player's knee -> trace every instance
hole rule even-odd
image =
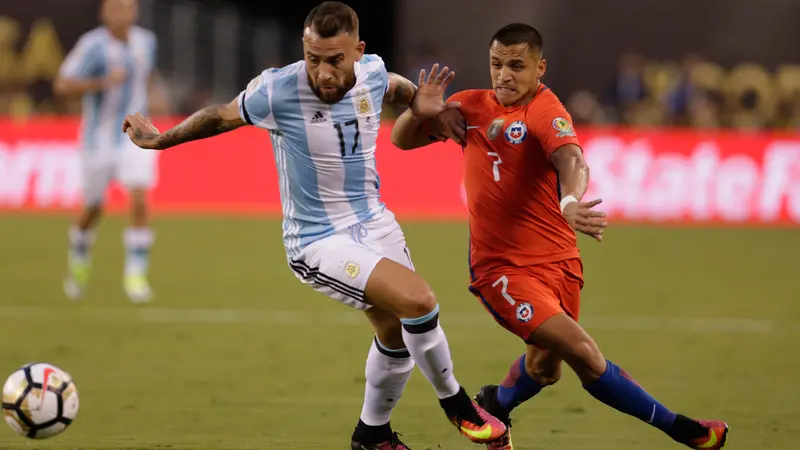
[[[84,215],[89,216],[99,216],[103,211],[103,204],[100,200],[95,202],[92,202],[86,205],[84,209]]]
[[[406,298],[403,301],[403,309],[402,313],[405,318],[418,318],[429,314],[435,310],[437,306],[437,299],[433,291],[426,283],[422,282],[419,286],[408,290],[406,294]]]
[[[569,356],[570,364],[582,381],[594,380],[600,377],[605,370],[605,360],[601,352],[596,344],[592,339],[587,337],[587,338],[574,343],[569,347]]]
[[[145,199],[141,197],[137,196],[133,198],[131,204],[131,210],[134,215],[145,215],[147,211],[147,204]]]
[[[136,226],[144,226],[146,222],[148,214],[148,209],[146,200],[142,197],[138,196],[134,196],[131,202],[130,211],[132,223]]]
[[[91,203],[86,205],[81,214],[78,221],[78,224],[82,229],[91,228],[102,215],[103,211],[103,207],[102,203],[99,202],[95,203]]]
[[[525,365],[526,372],[541,386],[549,386],[558,382],[561,377],[561,368],[560,364],[556,365],[537,365],[535,362],[526,360]]]

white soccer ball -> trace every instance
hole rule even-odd
[[[39,439],[47,438],[61,433],[75,420],[79,406],[78,393],[70,375],[58,367],[47,363],[32,363],[24,366],[12,373],[4,384],[2,394],[2,408],[6,423],[17,433],[28,438]]]

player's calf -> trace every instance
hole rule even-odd
[[[147,227],[148,225],[148,216],[147,191],[142,188],[134,188],[129,190],[130,200],[130,220],[131,226],[138,228]]]
[[[727,434],[727,425],[721,422],[699,422],[674,413],[655,399],[636,382],[628,373],[612,362],[604,359],[596,344],[577,323],[565,315],[556,315],[545,321],[533,335],[535,342],[546,347],[564,359],[573,369],[581,380],[585,390],[598,400],[619,411],[637,418],[661,430],[678,442],[693,448],[720,448]]]
[[[91,257],[91,248],[95,239],[95,234],[91,229],[81,227],[81,220],[78,225],[72,227],[69,231],[69,247],[67,273],[63,281],[63,285],[64,291],[68,298],[74,300],[78,300],[83,296],[89,277]]]

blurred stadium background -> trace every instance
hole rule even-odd
[[[361,0],[347,2],[357,10],[368,51],[381,54],[390,69],[414,79],[417,71],[439,61],[458,71],[452,90],[490,86],[485,50],[492,32],[510,21],[527,21],[543,32],[549,67],[544,81],[560,96],[575,119],[593,172],[589,196],[600,196],[613,221],[604,244],[581,240],[586,270],[583,322],[610,358],[623,365],[669,407],[700,418],[726,419],[732,425],[731,449],[798,448],[800,308],[796,253],[800,238],[800,3],[792,0],[559,1],[531,0]],[[129,304],[121,290],[123,216],[112,214],[100,229],[90,292],[81,303],[68,303],[59,290],[65,263],[67,228],[80,201],[76,140],[78,104],[54,99],[50,86],[61,62],[80,34],[97,25],[97,0],[40,0],[0,4],[0,368],[9,373],[23,363],[39,359],[57,364],[74,374],[83,406],[74,427],[50,442],[27,442],[8,431],[0,433],[0,448],[62,448],[323,449],[344,447],[360,410],[369,327],[359,315],[298,284],[285,264],[280,236],[277,178],[265,134],[249,129],[171,150],[160,159],[160,183],[153,193],[157,239],[152,270],[155,303],[143,307]],[[396,111],[386,111],[379,161],[384,199],[404,224],[417,267],[438,293],[460,380],[471,390],[501,380],[522,346],[492,321],[467,291],[466,228],[458,149],[448,143],[406,154],[392,147],[387,135]],[[231,100],[260,70],[300,59],[302,20],[316,1],[267,2],[141,0],[141,24],[158,33],[162,97],[172,110],[158,121],[164,127],[208,103]],[[655,431],[610,411],[583,393],[572,374],[515,413],[515,442],[520,449],[668,449],[677,447]],[[447,424],[422,377],[416,373],[392,421],[413,448],[468,448]],[[117,190],[109,198],[110,209],[124,210],[124,195]]]

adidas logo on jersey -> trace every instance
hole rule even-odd
[[[322,123],[326,122],[327,120],[320,111],[317,111],[313,116],[310,122],[311,124],[315,124]]]

